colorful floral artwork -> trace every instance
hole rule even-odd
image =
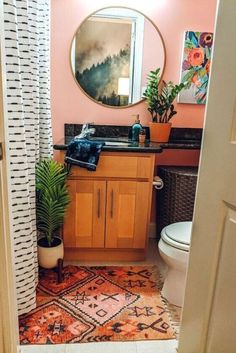
[[[186,89],[180,92],[178,102],[181,103],[206,104],[206,99],[210,68],[211,64],[211,56],[213,40],[213,33],[205,32],[186,31],[184,39],[184,48],[181,72],[181,82],[188,82]]]

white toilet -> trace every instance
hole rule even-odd
[[[188,263],[191,234],[192,222],[179,222],[168,225],[161,232],[161,238],[158,244],[160,254],[164,261],[168,266],[168,270],[167,275],[165,279],[164,284],[162,291],[163,297],[167,299],[171,303],[177,306],[183,307],[183,305],[187,268]]]

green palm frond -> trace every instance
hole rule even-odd
[[[63,223],[65,213],[70,201],[69,194],[66,184],[66,180],[68,173],[64,166],[51,159],[45,160],[38,163],[36,167],[36,206],[37,229],[43,233],[47,239],[49,247],[51,245],[55,234]]]
[[[60,185],[64,183],[67,177],[67,172],[64,166],[60,164],[53,160],[44,160],[37,165],[36,176],[36,184],[38,189],[44,190],[49,188],[53,186]]]

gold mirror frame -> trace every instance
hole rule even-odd
[[[95,11],[88,15],[79,25],[74,33],[70,46],[69,59],[70,66],[72,75],[74,80],[76,84],[83,93],[84,94],[91,100],[100,106],[113,109],[122,109],[129,108],[141,103],[146,100],[146,98],[142,98],[138,101],[134,103],[126,105],[118,106],[114,106],[103,103],[101,103],[97,100],[90,96],[81,86],[77,80],[73,71],[71,59],[71,55],[73,42],[76,34],[80,27],[92,16],[98,12],[106,9],[113,8],[120,8],[135,11],[146,18],[153,26],[159,35],[163,48],[164,59],[163,66],[160,78],[160,82],[162,80],[166,64],[166,49],[162,34],[154,22],[147,16],[140,11],[133,8],[128,7],[124,6],[106,6]]]

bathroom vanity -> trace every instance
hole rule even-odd
[[[71,202],[65,220],[63,230],[63,234],[66,260],[121,260],[134,261],[144,259],[146,249],[150,216],[153,178],[155,157],[155,153],[106,152],[102,152],[97,169],[95,173],[79,167],[72,167],[68,182],[70,192]],[[64,160],[63,152],[61,152],[62,156]]]
[[[75,166],[72,167],[68,180],[71,202],[65,218],[63,233],[66,260],[97,261],[136,261],[145,259],[150,218],[155,160],[156,154],[167,148],[184,149],[200,149],[200,132],[196,129],[191,135],[189,129],[184,129],[185,139],[180,134],[180,129],[173,129],[172,138],[168,144],[160,144],[147,141],[143,144],[128,141],[128,127],[104,126],[95,125],[97,134],[106,141],[115,142],[103,146],[96,172]],[[65,138],[54,145],[54,149],[60,151],[59,160],[63,163],[67,147],[73,137],[79,133],[82,125],[67,124],[65,128]]]

